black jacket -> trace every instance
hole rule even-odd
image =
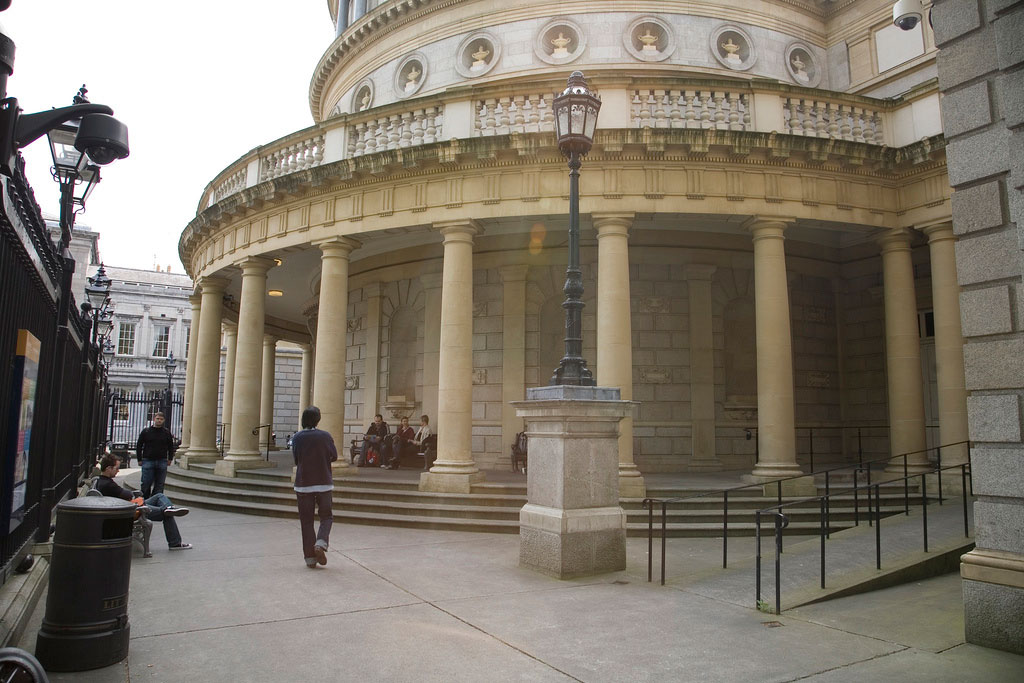
[[[329,432],[317,429],[303,429],[292,436],[292,449],[296,470],[294,486],[299,487],[333,485],[331,463],[337,460],[338,455],[333,438]]]
[[[95,488],[105,496],[120,498],[129,501],[133,500],[132,492],[116,483],[113,479],[103,475],[99,475]]]
[[[172,460],[177,446],[175,439],[166,426],[158,428],[152,425],[142,430],[138,439],[136,449],[136,455],[139,460],[158,460],[163,459]]]

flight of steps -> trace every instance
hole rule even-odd
[[[470,494],[419,492],[417,471],[376,471],[368,468],[355,477],[335,480],[333,512],[335,521],[375,525],[503,533],[519,533],[519,511],[526,502],[526,478],[512,482],[485,482],[473,486]],[[212,464],[193,464],[188,471],[175,466],[169,469],[165,490],[177,505],[297,519],[295,495],[287,474],[280,470],[247,470],[232,478],[214,476]],[[666,516],[667,537],[722,537],[723,509],[721,493],[669,505]],[[729,537],[754,535],[754,511],[776,504],[777,497],[757,495],[748,492],[729,494]],[[790,520],[786,535],[818,534],[820,514],[817,502],[786,509]],[[640,499],[624,499],[620,502],[627,515],[628,536],[647,536],[649,516]],[[846,493],[833,500],[830,519],[832,531],[854,526],[853,495]],[[903,512],[903,487],[887,486],[881,496],[882,516]],[[706,491],[681,487],[647,489],[649,498],[693,497]],[[860,522],[867,522],[867,502],[861,493]],[[660,535],[660,505],[654,515],[655,536]],[[774,524],[769,515],[762,522],[764,529]],[[831,487],[834,494],[843,483],[835,481]],[[912,491],[910,504],[920,501]],[[784,497],[783,502],[799,498]]]

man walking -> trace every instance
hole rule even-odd
[[[302,430],[293,435],[291,445],[296,468],[294,488],[296,492],[304,558],[308,568],[314,568],[318,565],[326,565],[330,531],[333,523],[332,506],[333,483],[331,465],[339,457],[331,433],[316,428],[321,418],[319,407],[311,406],[303,411],[301,419]],[[314,535],[313,523],[314,507],[319,511],[320,527]]]
[[[177,442],[168,428],[164,426],[165,417],[162,412],[156,412],[153,417],[153,424],[143,429],[139,436],[136,447],[136,454],[142,468],[141,485],[143,497],[148,499],[154,494],[163,493],[168,465],[173,458],[177,446]]]

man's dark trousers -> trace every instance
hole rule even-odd
[[[314,547],[318,541],[322,541],[321,545],[326,548],[333,523],[332,506],[332,491],[304,493],[296,491],[304,558],[311,558],[316,557]],[[319,527],[315,535],[313,528],[314,508],[318,508],[320,521]]]

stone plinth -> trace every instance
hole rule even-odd
[[[261,458],[246,458],[230,459],[226,457],[217,461],[214,466],[214,474],[218,476],[232,477],[236,477],[238,472],[242,470],[269,468],[277,466],[274,462],[268,461]]]
[[[520,565],[560,578],[585,576],[626,569],[626,516],[619,504],[618,439],[620,420],[632,414],[633,402],[620,400],[620,389],[603,387],[549,386],[527,389],[527,400],[514,403],[518,416],[525,419],[529,441],[528,502],[520,512]]]

